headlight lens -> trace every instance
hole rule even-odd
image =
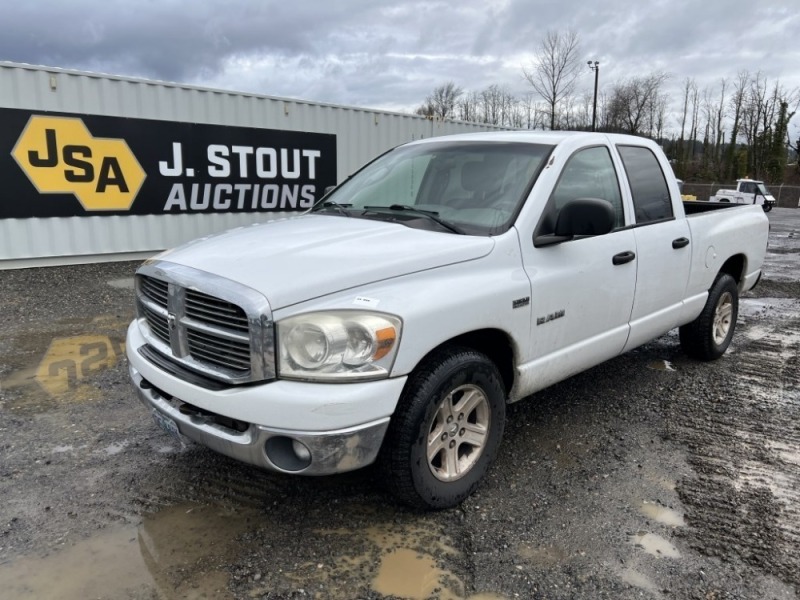
[[[374,379],[388,376],[397,350],[402,323],[398,317],[386,314],[357,311],[332,311],[305,314],[285,319],[277,323],[277,335],[279,354],[279,377],[312,380]]]

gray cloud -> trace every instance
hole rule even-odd
[[[795,40],[800,27],[800,13],[783,0],[764,0],[756,7],[746,0],[656,0],[652,1],[608,0],[593,3],[574,0],[398,0],[390,4],[366,0],[309,1],[203,0],[75,0],[68,2],[31,0],[6,4],[0,24],[0,60],[82,69],[344,104],[412,110],[436,85],[450,80],[467,89],[479,90],[496,82],[519,94],[527,92],[520,70],[546,31],[573,29],[579,33],[584,56],[601,62],[601,87],[628,76],[659,70],[671,73],[670,90],[678,98],[683,78],[695,77],[701,86],[716,84],[721,77],[734,78],[739,70],[759,71],[791,88],[800,86],[800,51]],[[593,75],[587,70],[582,89],[591,89]]]

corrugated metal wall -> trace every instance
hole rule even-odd
[[[490,126],[458,122],[431,121],[418,116],[276,98],[51,68],[0,62],[0,107],[21,109],[275,129],[336,134],[338,181],[376,155],[398,144],[417,139],[449,134],[494,129]],[[248,213],[0,219],[0,269],[38,265],[122,259],[171,247],[196,237],[237,226],[279,217],[281,213]]]

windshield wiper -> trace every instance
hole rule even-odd
[[[353,205],[349,203],[344,203],[344,204],[331,201],[326,201],[317,205],[312,208],[312,212],[317,212],[324,209],[329,208],[333,208],[340,214],[346,216],[351,217],[352,215],[348,209],[344,207],[350,207]]]
[[[454,233],[464,235],[465,233],[461,228],[440,218],[438,212],[429,210],[421,209],[409,205],[395,204],[387,206],[365,206],[364,210],[384,210],[408,212],[412,214],[422,216],[436,223],[442,227]]]

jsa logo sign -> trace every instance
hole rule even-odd
[[[12,152],[13,157],[40,193],[73,193],[86,211],[129,210],[146,176],[139,163],[123,139],[93,138],[81,119],[75,118],[32,116],[17,142]]]

